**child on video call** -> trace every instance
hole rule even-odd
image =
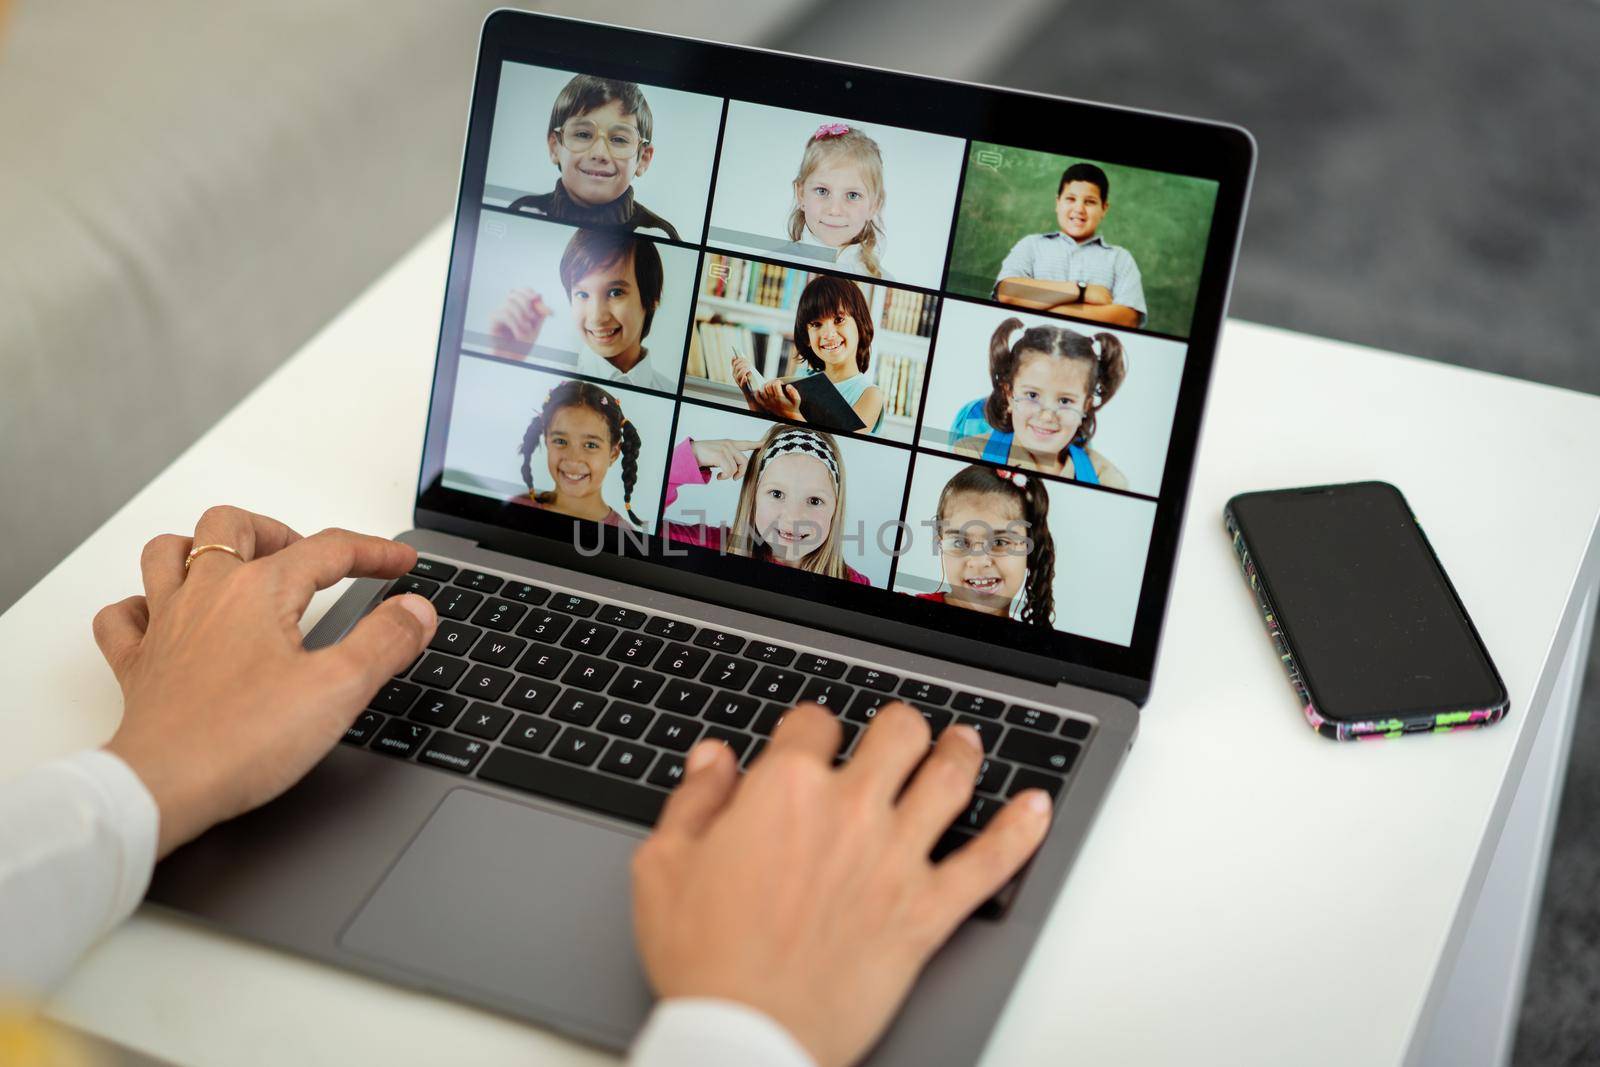
[[[793,334],[796,354],[803,368],[800,375],[761,381],[745,358],[736,355],[731,363],[735,383],[747,390],[747,402],[751,410],[802,422],[807,421],[800,411],[801,396],[792,384],[799,376],[822,374],[829,380],[862,421],[866,433],[877,433],[883,424],[884,394],[868,377],[874,328],[868,303],[858,284],[848,279],[821,274],[808,283],[798,299]],[[846,427],[819,427],[828,430],[842,430]]]
[[[935,526],[944,589],[917,597],[993,616],[1018,619],[1025,623],[1048,627],[1052,625],[1055,552],[1047,522],[1049,501],[1043,482],[1020,472],[973,464],[958,472],[942,489],[936,509]]]
[[[621,458],[625,516],[636,526],[644,526],[630,505],[636,483],[641,440],[636,426],[626,418],[615,395],[589,382],[569,380],[553,388],[526,430],[520,448],[526,494],[514,497],[511,502],[620,527],[622,517],[603,500],[603,483],[610,466]],[[542,443],[548,455],[547,470],[556,488],[549,491],[535,491],[531,460]]]
[[[1031,469],[1109,488],[1127,489],[1127,477],[1106,457],[1088,446],[1096,430],[1097,416],[1126,378],[1124,347],[1115,335],[1103,332],[1090,337],[1063,327],[1035,326],[1027,329],[1013,345],[1009,336],[1024,325],[1014,316],[1001,323],[992,336],[990,354],[991,392],[987,398],[970,403],[957,415],[951,434],[955,451],[987,462]]]
[[[653,241],[616,230],[577,229],[568,242],[559,265],[559,274],[583,347],[576,369],[591,377],[669,393],[677,390],[677,377],[650,360],[644,343],[661,300],[664,280],[663,262]],[[539,292],[529,289],[515,289],[490,320],[489,331],[494,339],[494,354],[501,358],[521,360],[531,351],[552,312]]]
[[[881,215],[886,194],[881,153],[876,142],[864,132],[841,123],[827,123],[819,127],[808,139],[793,186],[793,204],[787,223],[788,239],[810,247],[834,250],[833,265],[840,269],[885,280],[893,280],[880,264],[885,236]]]
[[[743,480],[731,524],[727,526],[667,522],[667,534],[675,540],[862,584],[870,580],[843,561],[841,529],[845,508],[845,468],[837,443],[829,434],[809,429],[772,425],[761,440],[682,440],[671,457],[665,504],[673,504],[681,485],[707,484],[713,478]]]
[[[1143,325],[1147,313],[1140,270],[1130,250],[1107,241],[1098,231],[1109,209],[1109,179],[1103,169],[1091,163],[1075,163],[1062,172],[1055,201],[1056,231],[1025,235],[1012,248],[1000,266],[992,295],[998,302],[1126,327]]]
[[[644,176],[652,161],[656,146],[652,143],[653,123],[650,107],[636,83],[578,74],[561,91],[552,107],[547,134],[549,157],[560,173],[558,181],[551,193],[523,196],[509,205],[511,210],[577,224],[656,230],[674,241],[680,238],[672,224],[635,201],[631,181]]]

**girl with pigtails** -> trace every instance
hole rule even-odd
[[[1049,498],[1042,480],[1014,470],[974,464],[963,468],[944,486],[938,501],[934,523],[941,566],[941,589],[917,597],[972,611],[1044,627],[1053,626],[1054,607],[1055,551],[1048,523]]]
[[[1088,336],[1065,327],[1040,325],[1025,329],[1013,344],[1010,336],[1024,325],[1018,317],[1003,320],[992,336],[990,351],[991,394],[983,401],[975,401],[957,417],[953,434],[956,452],[999,465],[1025,468],[1082,482],[1120,489],[1127,489],[1127,478],[1109,459],[1089,446],[1102,408],[1111,400],[1127,375],[1123,343],[1109,331]],[[987,432],[975,426],[978,404]]]
[[[616,397],[603,388],[582,380],[567,380],[550,391],[543,406],[530,423],[521,442],[522,474],[528,492],[512,499],[516,503],[619,527],[623,518],[603,499],[603,483],[610,466],[621,458],[624,511],[629,521],[641,528],[644,524],[632,510],[631,501],[637,479],[640,438],[637,428],[626,418]],[[535,491],[532,469],[533,456],[542,444],[547,452],[547,470],[555,486],[553,490]]]
[[[823,257],[836,268],[886,281],[894,280],[881,264],[885,235],[882,212],[886,197],[882,154],[876,141],[861,129],[836,121],[822,124],[807,140],[793,184],[793,200],[785,228],[790,240]]]

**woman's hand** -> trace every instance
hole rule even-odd
[[[539,293],[530,289],[516,289],[511,292],[506,302],[490,319],[489,331],[494,339],[494,353],[501,358],[520,360],[526,357],[536,343],[539,335],[551,312]]]
[[[859,1059],[879,1037],[927,960],[973,910],[1006,883],[1041,843],[1049,823],[1050,799],[1040,789],[1020,792],[978,837],[936,865],[927,858],[937,839],[968,803],[983,756],[977,734],[964,725],[948,728],[930,753],[928,724],[905,704],[891,704],[878,713],[849,764],[833,769],[841,729],[831,713],[808,704],[784,716],[769,745],[741,781],[731,751],[719,741],[702,742],[688,758],[686,777],[672,794],[652,835],[636,852],[633,865],[635,926],[641,958],[654,988],[663,997],[705,996],[743,1002],[767,1014],[789,1030],[822,1067],[838,1067]]]
[[[328,752],[386,679],[403,669],[424,650],[436,627],[435,610],[425,598],[408,594],[384,601],[336,645],[315,651],[304,650],[298,622],[313,594],[348,577],[397,578],[415,565],[415,549],[389,540],[331,529],[304,539],[280,522],[231,507],[215,507],[203,514],[192,538],[168,533],[148,542],[140,559],[145,593],[108,606],[94,618],[94,637],[124,692],[124,718],[106,748],[129,764],[155,798],[160,814],[158,855],[164,855],[218,822],[237,816],[282,794]],[[245,562],[217,550],[197,556],[186,574],[184,561],[192,546],[221,543],[237,550]]]
[[[755,409],[762,412],[796,421],[804,421],[800,411],[800,396],[794,386],[780,379],[775,379],[768,382],[752,395]]]
[[[716,468],[718,480],[743,478],[748,462],[748,454],[760,446],[760,441],[732,440],[692,441],[692,450],[699,468]]]

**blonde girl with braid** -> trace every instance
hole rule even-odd
[[[1048,525],[1049,498],[1042,480],[1019,471],[974,464],[960,470],[942,489],[935,514],[935,530],[941,566],[941,589],[917,597],[971,611],[1045,627],[1053,626],[1054,608],[1055,551]]]
[[[870,584],[869,579],[843,561],[841,530],[845,511],[845,470],[838,444],[830,434],[812,429],[773,424],[760,440],[683,440],[672,453],[664,504],[672,505],[681,487],[731,479],[743,480],[731,524],[719,524],[667,522],[667,535],[674,540],[861,584]]]
[[[611,465],[621,459],[624,512],[634,527],[644,526],[631,507],[641,445],[638,429],[627,419],[616,397],[606,390],[585,381],[569,380],[551,390],[541,410],[532,419],[521,442],[522,474],[528,492],[513,498],[514,503],[616,526],[622,525],[622,516],[603,499],[603,482]],[[547,471],[556,488],[540,492],[533,487],[532,459],[542,445],[547,453]]]
[[[833,267],[887,281],[893,279],[881,265],[885,234],[881,215],[886,197],[882,156],[878,144],[862,130],[835,121],[821,125],[808,139],[793,185],[793,202],[787,223],[789,239],[820,251],[831,250]]]

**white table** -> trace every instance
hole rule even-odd
[[[1490,1064],[1504,1059],[1513,1033],[1597,584],[1594,526],[1600,511],[1600,399],[1236,322],[1224,337],[1156,687],[1133,752],[992,1042],[987,1064]],[[207,504],[230,501],[283,518],[305,532],[331,523],[391,535],[408,527],[446,258],[448,232],[442,226],[0,618],[0,643],[11,655],[0,715],[0,776],[110,736],[119,696],[93,645],[88,622],[95,608],[138,589],[137,550],[154,533],[188,528]],[[1369,478],[1390,479],[1406,492],[1502,670],[1513,700],[1509,720],[1484,732],[1362,745],[1330,743],[1306,728],[1241,580],[1219,518],[1222,503],[1238,490]],[[391,1063],[602,1064],[614,1058],[514,1021],[291,957],[169,918],[141,913],[99,945],[48,1005],[51,1016],[185,1065]],[[313,602],[309,624],[336,593]]]

